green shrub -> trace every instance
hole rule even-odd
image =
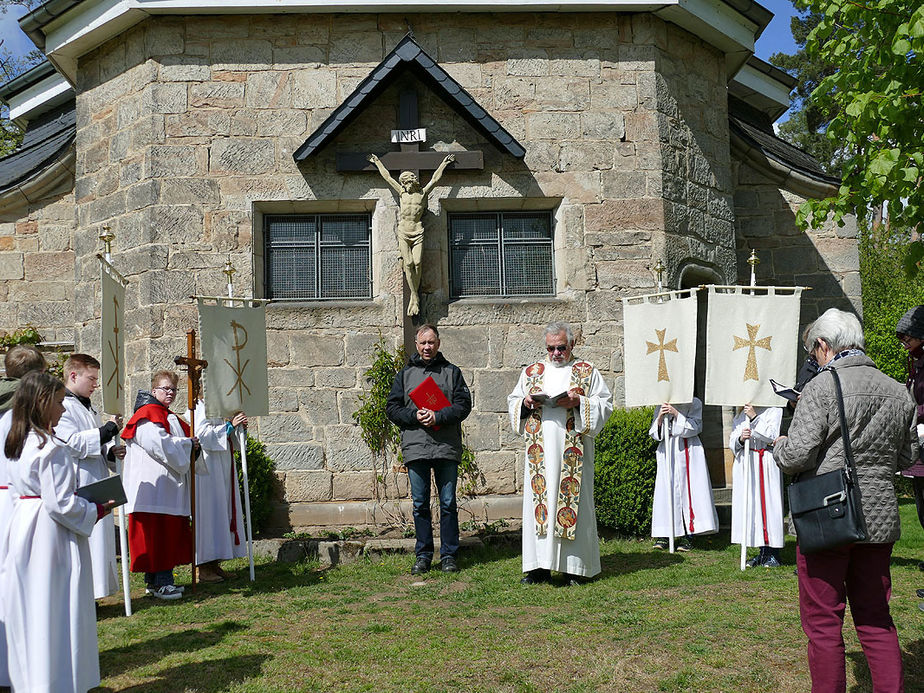
[[[650,532],[652,507],[656,470],[656,455],[657,443],[648,434],[654,410],[649,408],[615,410],[601,433],[595,439],[594,493],[597,519],[599,524],[616,530],[624,535],[643,536]]]
[[[246,440],[246,447],[248,467],[248,477],[250,489],[250,500],[252,528],[253,534],[257,535],[263,530],[272,511],[272,496],[275,465],[271,458],[267,456],[265,447],[262,442],[247,435]],[[239,452],[235,450],[234,455],[238,470],[238,479],[243,499],[244,490],[243,471]],[[240,510],[246,518],[246,506]]]

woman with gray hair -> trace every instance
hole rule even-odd
[[[904,691],[902,663],[896,628],[888,610],[891,586],[889,565],[893,545],[901,531],[893,479],[897,469],[908,468],[916,455],[915,404],[904,387],[879,371],[865,352],[862,327],[854,314],[830,308],[809,327],[804,347],[819,363],[820,371],[804,388],[787,436],[778,438],[773,452],[778,465],[785,473],[815,476],[843,467],[845,456],[834,376],[826,371],[836,371],[842,385],[845,416],[867,531],[867,540],[806,555],[797,547],[800,615],[803,629],[808,638],[808,660],[814,693],[846,691],[845,649],[842,633],[845,605],[849,603],[857,634],[869,664],[874,692]]]

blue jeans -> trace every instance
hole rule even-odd
[[[145,581],[146,585],[156,588],[174,584],[174,576],[172,570],[168,570],[149,573],[145,573]]]
[[[455,557],[459,544],[459,529],[456,498],[457,475],[457,462],[449,460],[418,460],[407,464],[413,504],[413,514],[416,538],[415,555],[432,561],[434,546],[430,501],[430,470],[432,469],[439,495],[440,507],[440,558]]]

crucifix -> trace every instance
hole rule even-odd
[[[208,365],[208,361],[196,358],[196,331],[191,329],[187,331],[187,355],[174,357],[175,365],[186,367],[188,383],[188,408],[190,412],[190,431],[195,438],[195,408],[201,389],[201,380],[202,372]],[[191,578],[192,591],[195,591],[197,577],[195,568],[196,552],[196,495],[195,484],[196,480],[195,461],[197,453],[195,444],[190,451],[190,500],[192,541]]]
[[[426,206],[427,195],[448,167],[457,170],[483,170],[483,153],[479,151],[460,151],[450,153],[420,150],[420,144],[426,141],[426,130],[420,127],[417,91],[407,86],[399,92],[398,129],[391,132],[391,141],[400,145],[400,150],[381,154],[338,153],[336,163],[337,171],[377,171],[400,198],[397,234],[403,261],[407,287],[404,298],[404,312],[411,319],[419,314],[419,288],[424,229],[422,219]],[[413,344],[413,324],[405,320],[405,344]],[[433,171],[430,181],[422,188],[419,179],[421,171]],[[397,180],[391,176],[392,171],[401,171]]]

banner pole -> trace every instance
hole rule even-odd
[[[673,554],[675,551],[675,520],[674,457],[672,441],[670,431],[669,416],[662,417],[662,439],[665,441],[665,445],[668,456],[669,474],[669,485],[670,531],[668,536],[669,548],[669,553]]]
[[[128,519],[128,515],[124,511],[125,506],[119,507],[119,536],[121,551],[121,572],[125,615],[129,618],[132,614],[132,608],[130,592],[130,581],[129,562],[130,560],[126,526]],[[120,478],[123,478],[124,470],[124,459],[117,459],[117,472]],[[121,439],[116,437],[117,444],[121,444]]]
[[[740,570],[744,571],[746,568],[746,555],[748,539],[751,527],[751,516],[753,509],[751,506],[751,454],[750,445],[751,439],[747,438],[744,442],[744,454],[743,458],[744,470],[744,483],[745,503],[740,552]]]
[[[237,430],[239,438],[242,466],[242,472],[245,495],[244,499],[245,505],[246,536],[248,556],[250,581],[255,582],[255,571],[253,553],[253,539],[251,517],[251,501],[250,497],[248,467],[246,449],[246,432],[242,426],[238,426]]]

